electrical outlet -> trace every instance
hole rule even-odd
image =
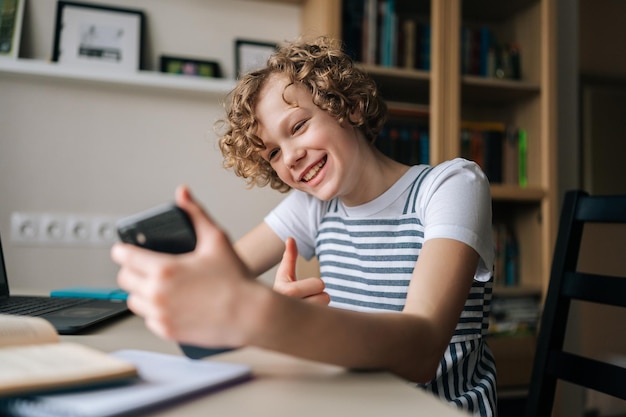
[[[117,238],[116,226],[117,218],[111,216],[58,213],[36,213],[14,212],[11,216],[11,237],[13,242],[31,245],[99,246],[108,246],[115,242]]]
[[[116,227],[117,219],[110,217],[104,217],[93,217],[91,224],[91,236],[92,240],[95,244],[108,245],[114,243],[117,239],[117,234]]]
[[[11,214],[11,238],[13,242],[32,243],[37,242],[39,238],[40,227],[39,226],[40,216],[32,213],[15,212]]]
[[[57,244],[65,243],[66,239],[66,227],[67,219],[65,215],[49,213],[45,213],[41,215],[39,223],[39,241],[53,244]]]
[[[66,232],[65,241],[69,244],[88,244],[91,242],[92,234],[91,219],[85,216],[69,215],[66,222]]]

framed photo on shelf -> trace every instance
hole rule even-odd
[[[0,57],[9,57],[17,60],[19,52],[24,6],[26,0],[0,0]]]
[[[215,61],[203,60],[192,58],[181,57],[162,55],[160,58],[160,70],[162,73],[186,75],[191,76],[214,78],[221,78],[221,69],[219,63]]]
[[[237,39],[235,42],[235,60],[236,78],[237,78],[246,73],[262,67],[264,66],[267,60],[276,50],[278,46],[276,43],[268,42],[262,42],[249,40]]]
[[[121,8],[59,0],[57,4],[53,52],[52,61],[65,65],[91,69],[112,70],[127,72],[133,72],[144,68],[143,51],[143,35],[145,23],[145,14],[140,10]]]

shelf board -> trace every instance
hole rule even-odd
[[[362,64],[356,64],[362,69],[373,76],[384,78],[387,77],[399,78],[406,82],[414,81],[428,82],[430,79],[430,73],[427,71],[410,69],[395,67],[386,67],[374,65]]]
[[[368,73],[376,82],[382,96],[388,101],[419,103],[429,103],[430,72],[426,71],[392,67],[385,67],[373,65],[358,64],[358,67]]]
[[[492,184],[491,189],[492,199],[495,201],[527,202],[539,202],[546,196],[546,192],[542,189],[537,187],[529,187],[523,188],[514,185],[496,184]]]
[[[463,17],[464,19],[500,21],[510,17],[533,4],[539,0],[510,0],[506,1],[496,0],[468,0],[463,2],[462,11]]]
[[[430,113],[430,109],[428,105],[416,104],[403,102],[387,101],[388,111],[390,117],[395,116],[405,116],[423,118],[427,118]]]
[[[536,296],[541,296],[543,290],[539,287],[527,286],[523,285],[509,286],[498,285],[494,285],[493,290],[494,296],[507,297],[513,297]]]
[[[490,78],[475,76],[465,75],[461,77],[462,98],[463,102],[470,103],[477,102],[482,104],[487,103],[493,104],[504,103],[539,95],[540,89],[539,84],[521,80],[514,80]]]
[[[131,73],[97,71],[70,67],[38,60],[20,59],[0,59],[0,76],[4,77],[9,76],[19,77],[54,78],[72,82],[82,82],[140,88],[156,90],[164,90],[181,93],[189,93],[206,95],[225,96],[235,85],[235,81],[227,79],[212,79],[191,77],[147,71],[139,71]]]
[[[284,3],[291,4],[300,5],[306,0],[250,0],[248,1],[252,1],[264,3]]]
[[[382,95],[389,100],[412,102],[429,102],[430,73],[426,71],[389,67],[384,67],[372,65],[358,64],[358,66],[373,77],[378,84]],[[510,102],[539,95],[541,89],[537,83],[521,80],[496,79],[477,76],[465,75],[461,77],[462,99],[464,103],[498,104]]]

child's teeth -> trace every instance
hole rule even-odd
[[[324,161],[321,161],[310,170],[303,178],[304,181],[307,182],[311,180],[323,166],[324,165]]]

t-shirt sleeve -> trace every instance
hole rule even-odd
[[[293,237],[296,242],[299,254],[304,258],[308,260],[314,256],[315,252],[315,237],[319,223],[321,206],[321,202],[313,197],[303,192],[296,190],[292,190],[288,196],[266,216],[264,220],[275,233],[284,241],[289,237]]]
[[[475,278],[480,281],[488,281],[492,275],[495,256],[492,231],[492,214],[490,190],[488,181],[484,173],[476,163],[459,158],[439,165],[430,174],[423,185],[426,189],[419,204],[422,211],[422,217],[425,221],[425,240],[436,238],[449,238],[461,241],[476,250],[480,259]]]

